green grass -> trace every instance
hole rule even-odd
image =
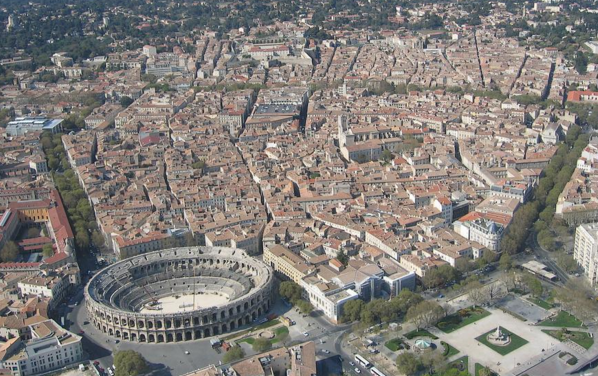
[[[459,353],[460,351],[446,342],[442,341],[441,343],[444,348],[444,350],[443,355],[447,358],[449,358]]]
[[[486,367],[481,364],[477,363],[475,363],[475,376],[479,376],[479,373],[482,372],[480,371]],[[496,373],[492,372],[492,375],[497,376],[499,376]]]
[[[570,331],[564,334],[561,330],[541,330],[545,333],[557,339],[562,342],[563,341],[570,340],[585,348],[585,349],[589,349],[594,343],[594,338],[590,337],[589,333],[585,332]]]
[[[585,328],[584,324],[574,316],[564,311],[560,311],[554,318],[543,321],[537,325],[543,326],[564,327],[568,327]]]
[[[270,321],[269,321],[259,325],[252,328],[251,327],[251,331],[254,331],[268,328],[281,323],[279,319],[275,319]]]
[[[238,344],[243,343],[248,343],[249,345],[253,345],[254,341],[255,343],[255,338],[251,337],[249,337],[235,342]]]
[[[481,335],[475,339],[503,356],[523,346],[529,342],[504,328],[501,327],[502,332],[510,336],[511,341],[508,345],[504,346],[497,346],[489,343],[487,339],[487,335],[495,331],[494,329]]]
[[[394,352],[398,351],[399,349],[399,347],[402,342],[399,338],[395,338],[395,339],[390,340],[385,343],[385,347]]]
[[[486,317],[490,315],[490,312],[487,311],[480,307],[474,309],[470,307],[461,310],[454,314],[448,316],[439,321],[436,326],[441,330],[446,333],[450,333],[474,322]]]
[[[422,329],[418,330],[414,330],[404,335],[407,339],[412,339],[418,337],[429,337],[433,339],[438,339],[438,337],[437,337],[426,330]]]
[[[528,297],[527,300],[546,310],[553,308],[553,305],[550,303],[544,300],[538,298]]]
[[[275,338],[271,340],[272,344],[274,344],[281,341],[281,336],[287,336],[288,339],[289,328],[285,326],[282,326],[277,328],[274,330]]]

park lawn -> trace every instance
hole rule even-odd
[[[399,347],[402,342],[399,338],[395,338],[391,340],[390,340],[385,343],[385,347],[394,352],[398,351],[399,349]]]
[[[564,327],[587,328],[581,321],[574,316],[564,311],[560,311],[554,318],[543,321],[537,325],[543,326]]]
[[[481,364],[477,363],[475,363],[475,376],[479,376],[479,373],[482,372],[480,371],[486,367]],[[492,375],[495,376],[499,376],[496,373],[492,372]]]
[[[279,327],[274,330],[275,338],[272,339],[271,342],[273,344],[280,342],[281,336],[283,336],[288,335],[289,331],[288,327],[284,326],[280,326],[282,327]]]
[[[487,311],[480,307],[474,308],[470,307],[459,311],[440,320],[436,326],[439,329],[446,333],[450,333],[461,328],[490,315],[491,313]],[[468,312],[468,316],[463,317],[458,313],[465,310],[469,311]]]
[[[571,331],[567,333],[567,337],[562,339],[561,335],[560,330],[541,330],[545,333],[557,339],[561,342],[568,339],[587,349],[588,349],[594,344],[594,340],[587,332],[583,332]]]
[[[526,299],[527,300],[546,310],[553,308],[553,305],[550,303],[544,300],[538,298],[530,297]]]
[[[418,330],[414,330],[404,335],[407,339],[412,339],[418,337],[429,337],[433,339],[438,339],[438,337],[432,334],[428,331],[424,329],[420,329]]]
[[[444,354],[446,358],[449,358],[459,353],[460,351],[453,346],[445,342],[442,342],[442,345],[446,347],[444,348],[448,347],[448,352],[445,353],[447,354]]]
[[[243,343],[248,343],[249,345],[253,345],[255,338],[251,337],[247,337],[249,338],[245,338],[235,342],[238,344]]]
[[[275,320],[271,320],[259,325],[252,328],[251,327],[251,331],[259,330],[261,329],[265,329],[271,327],[275,325],[280,324],[280,320],[278,319],[273,319]]]
[[[504,356],[505,355],[523,346],[529,342],[522,338],[502,327],[501,328],[502,332],[510,336],[511,341],[508,345],[504,346],[497,346],[489,343],[487,339],[487,335],[495,331],[494,329],[481,335],[475,338],[480,342],[496,352]]]

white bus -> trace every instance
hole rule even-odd
[[[366,368],[370,368],[372,365],[364,358],[358,354],[356,354],[355,357],[355,361],[360,365]]]
[[[370,369],[370,371],[372,376],[385,376],[385,374],[380,371],[375,367],[374,367]]]

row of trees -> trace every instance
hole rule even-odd
[[[422,373],[422,371],[429,375],[432,374],[446,376],[470,376],[469,372],[466,370],[461,371],[455,367],[451,367],[446,362],[446,358],[440,351],[429,349],[418,355],[412,352],[403,352],[397,356],[396,363],[397,367],[401,374],[408,376],[414,376]],[[478,375],[483,376],[490,376],[491,373],[479,372]]]
[[[101,248],[104,244],[104,240],[97,227],[93,210],[88,200],[85,192],[80,186],[74,171],[70,167],[64,148],[61,142],[62,133],[53,135],[46,131],[42,136],[41,142],[48,159],[48,165],[54,172],[53,174],[54,182],[60,193],[67,212],[71,225],[74,229],[76,246],[80,249],[86,249],[93,243],[97,248]],[[58,170],[65,171],[59,174]]]
[[[554,248],[554,238],[550,232],[544,232],[552,222],[557,201],[560,194],[573,173],[577,160],[588,142],[588,136],[581,134],[581,128],[574,124],[568,131],[565,142],[559,146],[556,154],[550,161],[534,192],[533,198],[516,212],[506,233],[501,242],[501,250],[506,253],[513,254],[521,251],[532,227],[540,233],[539,241],[542,246],[550,249]]]
[[[410,307],[415,306],[424,300],[420,295],[408,290],[402,290],[399,295],[389,300],[375,299],[367,303],[359,299],[353,300],[346,303],[343,308],[342,322],[352,322],[359,321],[361,325],[365,326],[396,321],[405,317]]]

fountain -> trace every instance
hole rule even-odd
[[[498,346],[507,346],[511,341],[511,337],[507,334],[502,332],[500,326],[498,326],[495,331],[492,332],[487,335],[487,339],[490,344]]]

